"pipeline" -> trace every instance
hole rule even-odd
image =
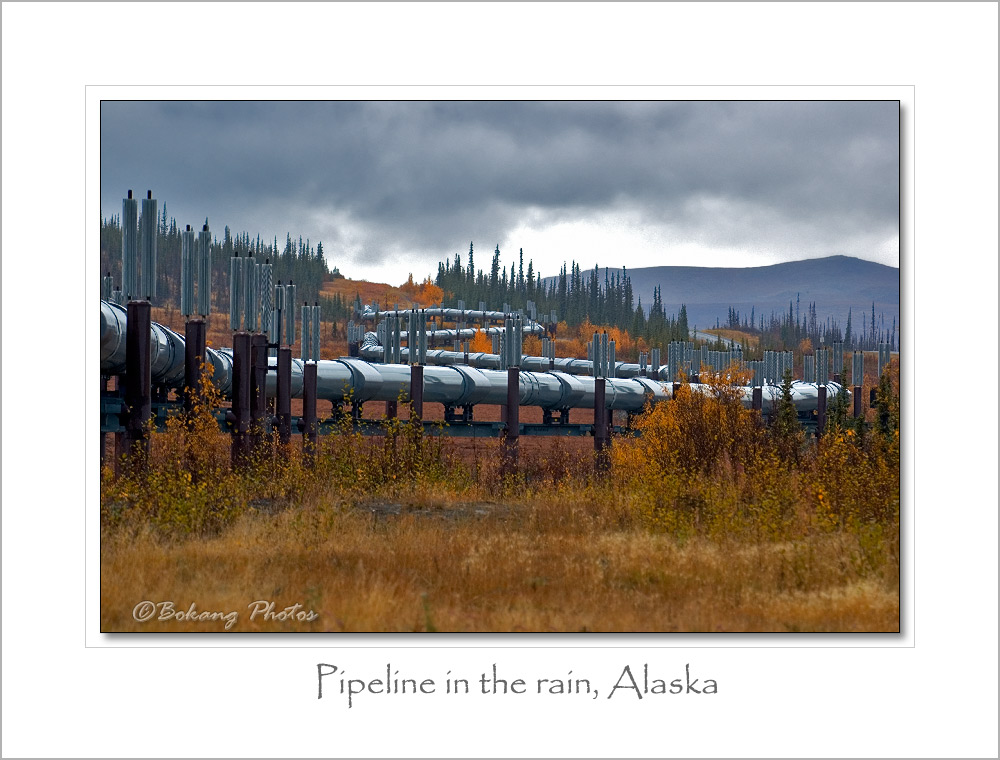
[[[463,365],[464,354],[444,351],[427,351],[428,366],[424,368],[424,400],[454,407],[479,404],[502,405],[507,403],[507,371],[500,371],[498,355],[470,354],[469,359],[494,364],[497,369]],[[406,364],[375,364],[357,357],[317,361],[317,397],[336,403],[349,399],[353,402],[408,400],[410,385],[410,366]],[[552,410],[594,407],[595,384],[588,360],[556,359],[557,370],[548,371],[548,358],[523,356],[518,389],[519,405]],[[646,404],[672,399],[672,382],[638,376],[638,365],[617,364],[619,377],[606,379],[606,409],[641,412]],[[153,322],[150,330],[152,383],[174,389],[184,386],[184,337],[166,327]],[[126,309],[113,303],[101,301],[101,375],[110,376],[125,372]],[[205,350],[213,369],[213,385],[228,398],[232,387],[233,361],[231,349]],[[816,411],[819,393],[817,384],[796,381],[792,387],[792,399],[799,414]],[[291,395],[301,397],[304,361],[292,359]],[[767,385],[761,390],[765,405],[781,398],[781,388]],[[268,371],[265,392],[268,397],[276,396],[276,374]],[[826,385],[829,398],[848,391],[836,383]],[[750,407],[752,390],[743,387],[743,404]],[[269,357],[269,367],[276,367],[277,358]],[[692,388],[703,391],[708,387],[694,384]],[[369,357],[376,351],[368,344]]]
[[[152,383],[173,389],[183,387],[185,375],[185,340],[183,336],[165,326],[152,322],[150,334],[151,350],[150,355]],[[118,304],[101,301],[101,326],[100,357],[102,377],[124,374],[126,366],[126,309]],[[223,395],[228,396],[232,383],[232,357],[229,353],[206,348],[207,361],[213,366],[213,383]]]
[[[466,365],[470,367],[491,370],[500,370],[502,358],[497,354],[478,352],[465,353],[445,350],[426,350],[427,365],[438,366]],[[799,413],[810,413],[818,409],[819,384],[795,380],[792,384],[792,402]],[[649,380],[658,384],[664,384],[672,391],[668,366],[662,366],[650,377],[642,377],[642,365],[615,361],[615,379]],[[567,358],[555,358],[553,372],[570,376],[580,376],[592,386],[593,362],[587,359]],[[384,354],[376,333],[367,332],[360,348],[360,357],[377,363]],[[523,355],[519,366],[526,372],[537,373],[549,373],[550,360],[545,357]],[[781,399],[781,388],[777,385],[763,385],[762,390],[763,405],[775,404]],[[850,392],[838,383],[828,381],[826,385],[828,402],[843,392],[850,401]],[[752,388],[743,387],[743,405],[749,408],[752,402]],[[692,389],[704,391],[708,386],[692,382]],[[408,348],[401,348],[402,360],[407,360],[409,356]],[[673,394],[668,391],[667,399]],[[653,371],[647,366],[647,373]]]
[[[493,320],[503,320],[511,317],[513,313],[484,310],[465,310],[435,307],[428,308],[401,310],[363,311],[358,318],[363,321],[373,321],[390,316],[399,316],[416,311],[422,318],[441,317],[443,321],[457,321],[468,319]],[[501,334],[505,328],[501,326],[486,326],[477,328],[443,329],[427,331],[428,340],[435,341],[462,340],[471,339],[481,332],[487,335]],[[526,317],[523,321],[522,333],[542,335],[547,331],[544,326]]]
[[[554,369],[572,375],[592,375],[592,362],[586,359],[566,358],[555,358]],[[427,363],[431,365],[442,365],[465,364],[466,353],[462,352],[429,349],[426,353]],[[468,366],[484,369],[501,369],[501,359],[499,354],[480,352],[468,352]],[[360,348],[360,357],[377,362],[382,356],[383,350],[375,333],[368,332],[365,336]],[[542,372],[549,371],[550,359],[543,357],[522,355],[520,367],[525,371]],[[641,365],[621,362],[615,362],[617,378],[635,378],[641,375]],[[667,366],[660,368],[657,380],[667,381]],[[402,356],[408,358],[408,348],[401,348]],[[429,336],[443,331],[429,331]],[[490,328],[502,331],[503,328]]]

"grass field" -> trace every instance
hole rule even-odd
[[[403,422],[387,428],[387,435],[364,438],[346,432],[325,437],[313,467],[306,467],[295,444],[280,457],[270,453],[243,473],[230,470],[227,438],[210,419],[198,418],[154,435],[149,467],[114,478],[109,467],[102,475],[101,619],[102,631],[200,631],[464,632],[479,631],[897,631],[899,626],[899,523],[898,406],[865,427],[845,422],[817,445],[793,431],[764,427],[720,388],[718,397],[684,393],[641,418],[642,437],[614,440],[611,475],[594,478],[592,439],[523,440],[518,475],[501,472],[499,443],[415,435]],[[174,610],[206,618],[137,621],[132,613],[142,601],[173,603]],[[275,604],[270,613],[250,614],[256,601]]]

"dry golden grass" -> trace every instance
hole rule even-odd
[[[751,545],[695,538],[681,543],[673,536],[645,531],[613,504],[596,494],[584,502],[576,495],[503,505],[478,504],[479,511],[429,499],[421,509],[404,503],[396,516],[364,504],[333,504],[327,501],[275,515],[245,514],[221,535],[169,542],[151,532],[111,531],[102,544],[102,629],[106,631],[223,631],[221,622],[136,622],[130,613],[139,600],[173,600],[181,610],[196,602],[199,610],[240,611],[234,631],[767,631],[896,631],[899,618],[898,592],[892,573],[865,577],[858,545],[841,535],[819,535],[788,543]],[[298,602],[319,614],[315,622],[250,622],[248,605],[259,599],[275,601],[278,610]]]
[[[898,631],[899,622],[899,415],[890,415],[891,428],[834,428],[819,447],[794,432],[766,429],[720,379],[713,394],[682,393],[639,418],[642,437],[615,439],[610,477],[594,479],[592,440],[523,438],[518,476],[503,473],[499,442],[419,435],[406,422],[391,423],[384,436],[361,437],[345,429],[322,439],[314,467],[305,466],[299,445],[270,452],[241,472],[230,469],[228,439],[208,413],[214,399],[191,421],[171,420],[166,431],[152,434],[149,468],[102,472],[101,619],[103,631],[223,631],[222,620],[134,620],[133,611],[140,602],[172,602],[179,611],[238,613],[231,631],[401,632],[406,631]],[[272,600],[278,612],[297,603],[317,616],[310,620],[250,620],[249,604]],[[888,387],[898,406],[898,384]],[[783,449],[779,435],[793,437]]]

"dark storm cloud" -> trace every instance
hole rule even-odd
[[[354,253],[369,261],[392,252],[423,252],[433,262],[454,252],[460,239],[502,240],[530,211],[544,220],[574,220],[609,211],[629,212],[651,225],[667,225],[692,238],[738,247],[745,235],[780,245],[783,226],[806,225],[835,254],[840,239],[853,235],[888,238],[896,234],[898,198],[898,108],[893,102],[105,102],[102,106],[102,212],[118,213],[125,190],[151,188],[182,225],[209,216],[217,232],[223,225],[283,241],[285,231],[322,240],[326,248],[353,240]],[[703,208],[707,200],[713,209],[759,212],[771,229],[747,231],[744,224],[714,224]]]

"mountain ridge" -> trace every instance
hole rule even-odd
[[[824,323],[828,318],[844,327],[850,310],[854,331],[861,330],[863,310],[869,319],[873,302],[877,319],[888,328],[894,319],[899,326],[899,298],[900,272],[898,268],[854,257],[836,255],[753,267],[700,267],[668,265],[627,269],[636,302],[640,299],[646,313],[652,304],[654,287],[659,287],[665,312],[676,314],[682,303],[686,306],[689,324],[707,328],[727,323],[730,308],[739,312],[740,321],[749,320],[752,309],[757,325],[762,317],[787,314],[790,305],[799,302],[799,321],[806,315],[808,305],[815,302],[817,319]],[[607,267],[608,273],[623,271]]]

